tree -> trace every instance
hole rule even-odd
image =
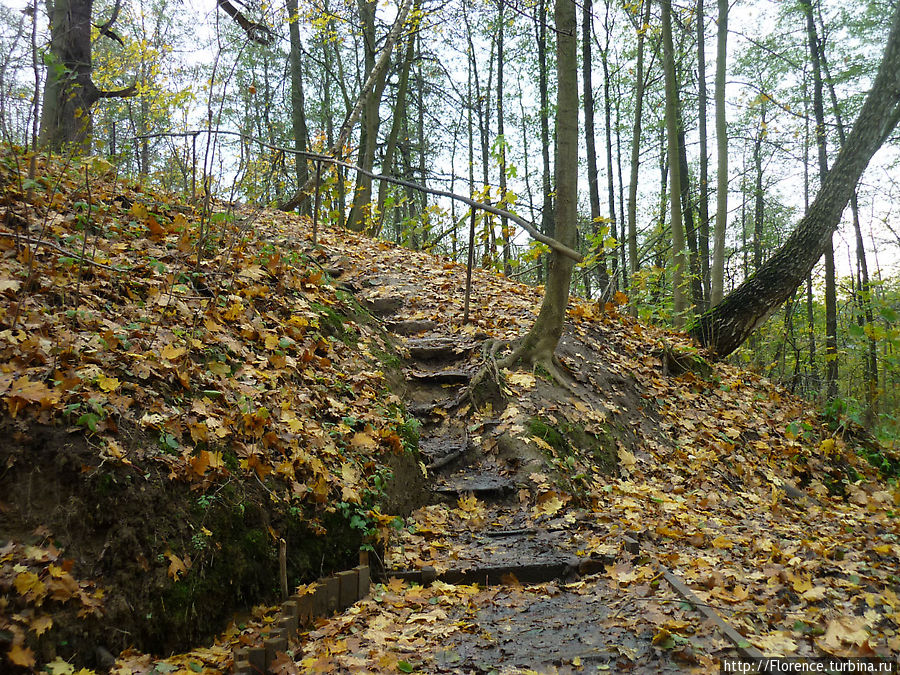
[[[555,240],[572,249],[576,240],[578,160],[578,92],[576,14],[574,0],[556,0],[554,13],[557,39],[557,94],[555,179],[556,189],[555,212]],[[554,353],[562,332],[568,303],[571,280],[575,259],[555,249],[551,254],[547,281],[541,308],[534,324],[515,349],[503,361],[503,365],[511,365],[520,360],[540,365],[562,382],[554,362]]]
[[[697,341],[720,357],[730,354],[790,296],[824,253],[857,184],[872,157],[892,132],[900,119],[900,5],[894,10],[890,31],[878,72],[856,120],[831,169],[823,180],[816,198],[785,243],[749,278],[719,304],[701,316],[689,331]]]
[[[668,142],[669,190],[670,215],[672,234],[672,271],[675,324],[681,326],[684,322],[684,313],[688,307],[684,278],[687,262],[684,252],[685,238],[681,208],[682,184],[681,165],[679,151],[678,95],[671,21],[671,0],[661,0],[662,12],[662,36],[664,52],[663,67],[664,67],[666,100],[665,108],[666,130]]]
[[[92,128],[90,111],[93,105],[102,98],[131,96],[136,93],[135,85],[115,91],[100,91],[92,80],[91,22],[94,0],[58,0],[48,3],[51,36],[50,43],[51,62],[47,74],[44,91],[44,105],[41,118],[40,145],[56,152],[66,147],[73,147],[82,152],[89,152]],[[111,27],[119,14],[120,5],[117,1],[110,19],[102,25],[101,35],[112,36]]]
[[[728,144],[725,105],[725,86],[727,47],[727,28],[729,5],[729,0],[718,0],[717,58],[715,80],[715,93],[717,158],[717,205],[711,269],[710,292],[709,306],[715,306],[722,300],[724,293],[724,273],[725,243],[728,207]]]
[[[39,143],[44,147],[56,151],[70,146],[81,152],[89,152],[92,130],[91,108],[101,99],[129,97],[137,94],[137,83],[118,90],[100,90],[92,80],[92,65],[91,22],[93,11],[93,0],[47,0],[50,23],[50,61],[45,84]],[[247,33],[251,40],[268,45],[273,37],[265,26],[252,22],[226,0],[217,0],[217,5],[232,17]],[[109,19],[97,27],[101,36],[123,43],[112,29],[121,9],[121,0],[117,0]]]

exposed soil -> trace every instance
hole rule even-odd
[[[330,537],[318,536],[304,527],[301,519],[273,508],[263,484],[245,481],[225,481],[200,492],[186,483],[169,480],[165,454],[140,466],[98,461],[98,452],[80,430],[72,432],[60,427],[31,427],[26,432],[4,429],[7,440],[0,449],[0,489],[3,518],[0,524],[0,548],[7,540],[38,545],[51,543],[61,551],[61,558],[73,560],[72,573],[76,578],[95,580],[104,591],[103,618],[76,619],[73,612],[54,613],[54,625],[34,645],[43,662],[59,656],[93,667],[111,667],[111,656],[130,646],[159,655],[186,649],[221,631],[235,612],[277,597],[278,561],[270,532],[278,531],[287,541],[289,578],[295,584],[313,579],[324,569],[349,567],[357,556],[361,536],[336,518],[330,525]],[[177,556],[188,568],[173,580],[168,552]],[[134,444],[151,440],[135,438]]]

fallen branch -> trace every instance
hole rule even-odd
[[[252,141],[271,150],[298,155],[310,160],[340,166],[365,175],[369,177],[436,196],[447,198],[461,202],[474,209],[479,209],[492,214],[509,219],[524,229],[536,240],[542,243],[577,262],[581,262],[584,258],[580,253],[554,239],[543,234],[520,216],[494,206],[477,201],[465,196],[443,190],[432,188],[399,178],[369,172],[352,163],[341,160],[328,154],[316,153],[278,146],[241,132],[222,130],[200,130],[186,132],[158,133],[134,137],[140,138],[175,136],[188,136],[201,133],[212,133],[237,137],[246,140]],[[297,202],[293,208],[303,202]]]
[[[127,269],[122,269],[110,266],[82,256],[77,253],[64,248],[50,241],[42,239],[36,239],[23,235],[19,235],[15,233],[0,231],[0,236],[41,247],[50,248],[80,262],[84,262],[100,268],[119,273],[130,271]]]

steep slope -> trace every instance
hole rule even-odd
[[[833,432],[809,406],[751,373],[704,361],[684,337],[635,322],[617,308],[573,300],[559,356],[573,379],[570,392],[534,371],[492,372],[492,357],[531,325],[541,292],[476,269],[471,324],[462,324],[465,269],[447,260],[327,228],[314,246],[308,221],[293,215],[219,204],[206,213],[97,173],[106,167],[40,166],[41,177],[24,191],[15,157],[5,156],[0,166],[4,194],[0,291],[7,299],[0,321],[0,397],[5,405],[0,492],[0,645],[8,664],[44,663],[60,657],[103,668],[126,646],[159,653],[186,648],[219,629],[235,609],[278,597],[278,539],[285,539],[291,587],[354,561],[359,546],[369,541],[397,577],[343,615],[318,623],[293,650],[289,670],[320,672],[518,668],[541,663],[578,670],[588,661],[631,668],[708,668],[737,649],[661,581],[668,567],[765,654],[872,654],[898,650],[898,494],[862,456],[890,465],[897,460],[843,427]],[[531,556],[550,570],[557,554],[576,561],[571,577],[523,586],[507,574],[504,587],[478,588],[450,573],[497,568],[497,560]],[[168,661],[188,670],[216,672],[230,665],[231,646],[250,640],[254,624],[242,617],[210,648]],[[500,640],[498,625],[532,636],[561,615],[572,618],[546,635],[566,646],[539,656],[525,639]],[[115,672],[150,672],[152,658],[125,651]],[[483,366],[490,370],[483,386],[467,393],[465,382]],[[401,530],[392,515],[417,508]],[[421,587],[423,569],[446,580]],[[522,607],[543,608],[522,624]]]

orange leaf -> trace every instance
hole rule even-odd
[[[7,652],[7,656],[12,663],[21,667],[30,668],[35,665],[35,658],[34,653],[30,648],[19,645],[15,645]]]

